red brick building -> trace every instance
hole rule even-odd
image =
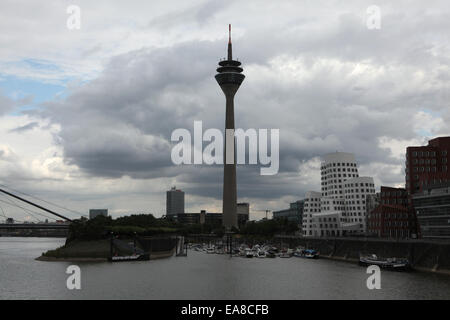
[[[406,177],[406,189],[409,195],[411,195],[422,191],[423,186],[450,181],[450,173],[448,169],[448,165],[450,162],[450,137],[441,137],[430,140],[427,146],[408,147],[406,153],[406,167],[405,171]]]
[[[380,204],[379,206],[372,211],[368,218],[368,233],[383,238],[390,238],[401,239],[412,238],[416,233],[416,226],[415,215],[406,207],[399,205]]]
[[[395,188],[391,187],[381,186],[380,195],[380,204],[393,205],[398,205],[406,207],[408,206],[408,194],[405,188]]]

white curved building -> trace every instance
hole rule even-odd
[[[343,217],[343,228],[350,232],[366,232],[366,199],[368,195],[375,195],[375,188],[373,178],[369,177],[358,177],[347,180],[344,185],[345,211]]]
[[[349,179],[358,178],[358,172],[356,160],[354,155],[350,153],[338,152],[323,155],[323,161],[321,165],[321,187],[322,191],[321,204],[321,213],[313,215],[315,229],[312,234],[319,236],[340,236],[344,235],[343,224],[345,221],[345,204],[344,195],[345,197],[344,183]]]
[[[337,152],[323,156],[323,160],[321,167],[321,180],[322,196],[328,198],[342,198],[344,195],[343,184],[347,179],[358,177],[358,172],[356,160],[354,155],[350,153]]]
[[[317,214],[320,213],[321,207],[321,192],[309,191],[305,195],[303,211],[302,230],[304,236],[317,236],[317,234],[314,234],[315,227],[313,221],[313,214]]]
[[[369,194],[375,194],[373,179],[369,177],[359,177],[357,163],[354,155],[350,153],[336,152],[323,156],[323,161],[321,165],[321,193],[310,191],[305,196],[305,204],[302,225],[304,236],[341,236],[357,232],[364,232],[366,228],[366,202],[365,197]]]

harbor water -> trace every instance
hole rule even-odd
[[[355,264],[324,259],[312,260],[293,257],[285,259],[281,258],[268,259],[231,257],[227,255],[209,254],[190,250],[187,257],[174,257],[152,261],[112,263],[106,262],[91,262],[81,263],[36,261],[35,258],[50,249],[54,249],[64,244],[64,239],[46,238],[14,238],[0,237],[0,299],[450,299],[450,276],[419,272],[404,273],[400,272],[381,271],[381,289],[368,290],[366,283],[368,275],[366,269]],[[67,290],[66,281],[69,276],[66,272],[67,267],[75,264],[81,268],[81,290]]]

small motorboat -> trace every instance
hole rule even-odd
[[[283,249],[280,254],[280,256],[279,254],[280,258],[290,258],[292,255],[292,249],[291,252],[289,250]]]
[[[252,250],[248,248],[246,249],[245,250],[245,257],[248,258],[253,258],[255,256],[253,250]]]
[[[270,251],[267,251],[265,257],[268,258],[276,258],[276,253],[272,251],[268,250]]]
[[[224,254],[225,252],[225,248],[221,246],[219,246],[215,247],[215,250],[214,250],[216,254]]]
[[[308,249],[304,250],[304,257],[310,259],[318,259],[319,257],[319,252],[313,249]]]
[[[319,257],[319,252],[315,250],[311,249],[297,249],[293,254],[295,257],[313,259],[318,259]]]
[[[258,251],[256,256],[259,258],[265,258],[266,256],[266,252],[262,250],[260,250]]]

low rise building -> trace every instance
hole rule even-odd
[[[222,213],[218,213],[208,212],[206,210],[202,210],[199,212],[195,213],[181,213],[173,215],[168,215],[167,218],[171,219],[181,224],[185,224],[189,225],[196,224],[204,224],[218,226],[222,226]],[[238,213],[238,223],[239,227],[240,227],[246,224],[249,218],[249,214],[243,213]]]
[[[250,204],[248,203],[237,203],[237,208],[238,222],[238,226],[240,227],[244,225],[249,221],[250,209]]]
[[[108,209],[90,209],[89,212],[89,219],[92,219],[98,216],[108,216]]]
[[[304,200],[298,200],[298,201],[291,203],[288,209],[273,211],[273,219],[276,219],[285,218],[290,221],[292,221],[298,224],[299,224],[300,228],[302,227],[302,223],[304,206]]]
[[[303,204],[302,226],[302,232],[303,236],[307,237],[312,236],[319,236],[318,231],[314,222],[313,215],[321,212],[321,192],[310,191],[305,194],[304,205]]]
[[[450,239],[450,183],[449,181],[433,185],[429,185],[420,192],[413,195],[412,200],[418,222],[421,238]]]
[[[380,202],[381,204],[392,205],[398,205],[406,207],[408,207],[408,194],[405,188],[392,188],[394,187],[381,186],[380,191]]]
[[[379,204],[370,214],[368,218],[368,234],[383,238],[407,239],[416,237],[416,233],[415,218],[408,208],[400,205],[386,204]]]

